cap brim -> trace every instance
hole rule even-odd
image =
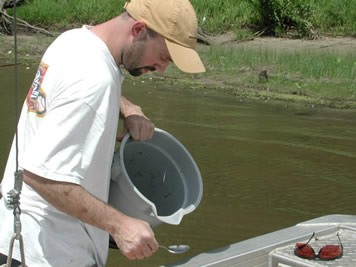
[[[169,40],[165,38],[165,40],[168,50],[173,61],[178,68],[184,72],[191,73],[198,73],[205,72],[205,68],[198,54],[194,49],[185,47]]]

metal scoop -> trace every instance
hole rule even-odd
[[[162,245],[159,245],[160,248],[164,248],[165,249],[169,252],[175,254],[179,254],[187,252],[190,248],[190,246],[188,245],[171,245],[167,247]]]

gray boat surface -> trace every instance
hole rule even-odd
[[[340,215],[336,214],[321,217],[303,222],[291,227],[280,230],[210,251],[202,253],[196,256],[178,261],[174,263],[166,265],[162,265],[161,267],[187,266],[192,267],[216,266],[223,267],[227,266],[232,267],[284,267],[315,266],[330,266],[347,267],[356,266],[356,216],[352,215]],[[297,242],[306,242],[311,236],[314,231],[316,239],[313,238],[310,244],[317,253],[321,247],[327,244],[339,244],[337,236],[338,233],[343,246],[343,255],[341,258],[329,261],[324,261],[317,259],[310,260],[297,257],[294,253],[294,247]]]

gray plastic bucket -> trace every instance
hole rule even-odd
[[[177,225],[181,222],[183,216],[195,210],[201,201],[203,190],[202,178],[199,170],[195,162],[190,154],[187,150],[177,139],[167,132],[163,130],[156,128],[153,136],[151,140],[143,142],[131,141],[129,133],[124,137],[117,152],[114,155],[111,173],[111,180],[109,198],[109,203],[127,215],[144,220],[154,227],[162,223]]]

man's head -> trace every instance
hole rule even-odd
[[[139,66],[142,56],[156,53],[162,60],[162,64],[156,65],[163,70],[167,67],[170,61],[173,61],[178,68],[185,72],[193,73],[204,72],[205,69],[195,49],[197,38],[197,20],[195,12],[189,0],[132,0],[124,5],[127,12],[136,22],[133,26],[133,34],[137,33],[131,48],[123,54],[122,62],[127,70],[133,75],[139,75],[145,72],[156,70],[156,66],[148,65]]]
[[[163,37],[155,32],[147,28],[143,21],[135,21],[131,27],[131,35],[133,36],[133,40],[130,46],[126,46],[121,54],[121,58],[120,62],[124,65],[125,69],[133,76],[138,76],[149,71],[153,71],[157,70],[160,72],[164,72],[167,67],[172,60],[169,53]]]

